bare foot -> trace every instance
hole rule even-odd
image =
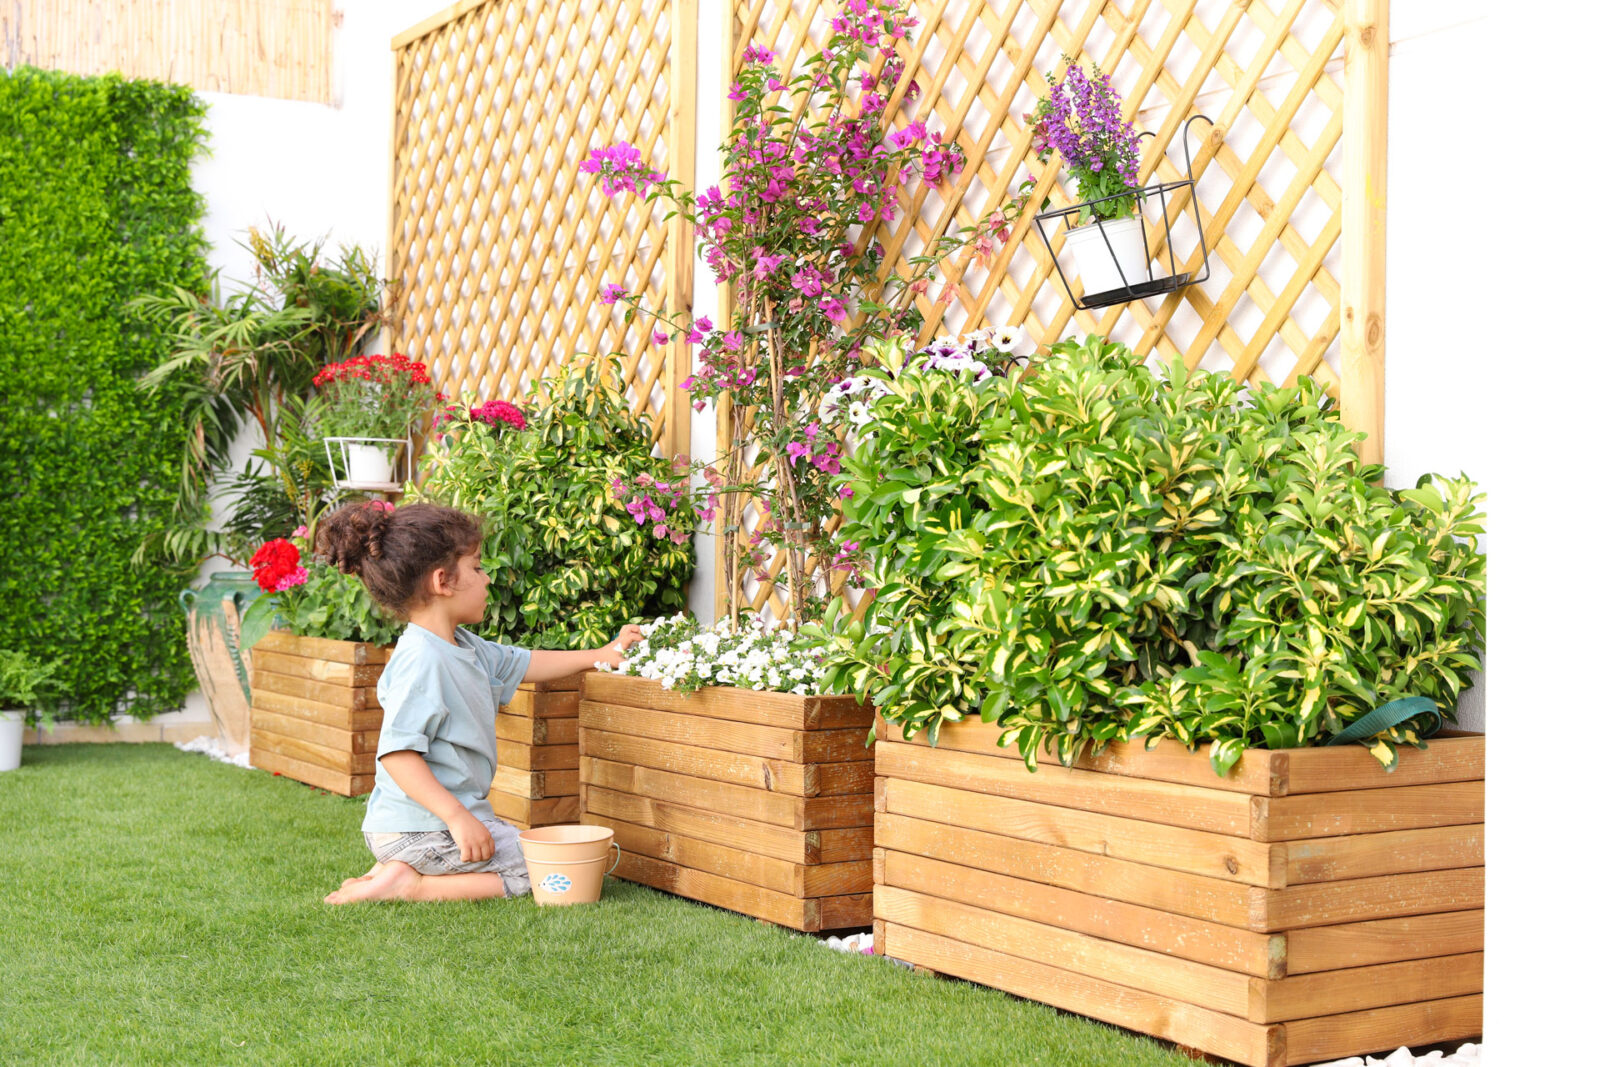
[[[325,903],[338,905],[360,901],[407,899],[421,880],[421,876],[409,865],[400,861],[391,861],[380,865],[377,870],[368,877],[357,879],[324,898]]]
[[[367,881],[374,877],[381,869],[383,864],[379,861],[367,872],[363,875],[346,879],[341,884],[341,889],[346,889],[359,882]]]

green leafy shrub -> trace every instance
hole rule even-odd
[[[408,488],[408,500],[421,498],[481,515],[487,526],[481,561],[491,581],[485,619],[475,630],[488,639],[540,648],[576,649],[603,645],[629,619],[670,615],[686,604],[685,588],[694,567],[693,540],[657,539],[621,501],[640,480],[663,487],[663,522],[680,532],[693,530],[696,498],[688,489],[687,478],[671,461],[653,457],[648,425],[635,416],[595,362],[545,382],[551,401],[545,406],[518,410],[525,427],[490,413],[510,407],[502,402],[486,403],[477,418],[461,408],[443,423],[439,447],[423,462],[422,489]]]
[[[322,241],[297,241],[276,225],[265,231],[251,228],[240,243],[251,251],[257,277],[241,290],[223,294],[219,273],[211,273],[209,289],[174,285],[143,294],[131,307],[162,336],[167,347],[159,364],[143,377],[142,386],[156,394],[179,400],[189,446],[183,455],[183,476],[170,523],[140,545],[140,557],[197,562],[213,554],[241,563],[265,539],[281,536],[343,500],[323,452],[320,432],[310,436],[319,415],[312,382],[326,364],[354,355],[383,325],[382,301],[385,284],[371,257],[358,247],[341,247],[328,255]],[[245,423],[254,423],[264,443],[240,471],[228,471],[230,449]],[[209,529],[213,499],[234,501],[231,513],[218,531]],[[314,448],[314,462],[306,462],[307,442]]]
[[[1066,762],[1111,740],[1176,738],[1190,747],[1209,741],[1213,766],[1224,774],[1246,747],[1292,747],[1323,742],[1372,709],[1406,695],[1427,697],[1452,714],[1483,641],[1484,559],[1474,539],[1483,530],[1471,481],[1425,477],[1413,491],[1382,488],[1382,467],[1364,465],[1319,387],[1305,377],[1291,387],[1242,390],[1227,374],[1188,371],[1177,361],[1160,377],[1119,346],[1091,338],[1057,345],[1025,374],[981,380],[905,365],[903,353],[886,350],[863,439],[842,475],[851,491],[840,536],[862,542],[876,595],[860,622],[847,623],[841,602],[810,635],[832,646],[825,684],[869,698],[908,735],[977,712],[1033,764],[1041,747]],[[1398,743],[1417,743],[1426,716],[1416,715],[1363,741],[1389,767]]]
[[[63,656],[57,681],[75,719],[102,723],[118,712],[144,717],[180,706],[194,683],[177,596],[195,572],[190,560],[171,566],[130,566],[130,557],[145,538],[164,531],[180,493],[187,437],[181,399],[139,392],[137,380],[168,353],[161,339],[126,306],[135,296],[168,286],[199,292],[205,277],[202,201],[189,185],[189,167],[202,142],[204,105],[190,89],[112,76],[89,78],[24,68],[0,71],[0,639],[1,645],[37,656]]]

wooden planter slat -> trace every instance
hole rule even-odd
[[[490,789],[529,799],[544,799],[561,796],[577,796],[579,783],[577,771],[532,771],[502,766],[497,769]]]
[[[885,778],[884,810],[909,817],[967,827],[1001,835],[1254,885],[1286,884],[1285,848],[1226,835],[1155,824],[1080,810],[904,780]]]
[[[568,718],[543,718],[527,720],[532,724],[531,743],[541,745],[574,745],[578,743],[578,721],[576,717]]]
[[[575,745],[578,740],[578,722],[575,716],[568,718],[533,718],[503,714],[497,717],[496,730],[497,737],[503,740],[532,745]]]
[[[1210,919],[1243,929],[1253,929],[1252,912],[1261,906],[1256,888],[1224,880],[1151,867],[1123,860],[880,812],[874,828],[877,845],[899,852],[929,857],[982,870],[992,870],[1021,879],[1180,914]]]
[[[1253,798],[1259,813],[1250,835],[1257,840],[1276,841],[1370,833],[1431,826],[1482,824],[1484,816],[1484,783],[1475,781],[1265,798]]]
[[[346,796],[355,796],[369,793],[373,788],[374,780],[372,775],[349,775],[265,750],[258,751],[252,746],[250,757],[252,766],[299,782]]]
[[[875,890],[875,918],[1109,982],[1125,984],[1129,975],[1137,975],[1139,988],[1207,1008],[1245,1017],[1251,1008],[1251,976],[1155,952],[978,907],[883,885]]]
[[[845,894],[871,877],[871,860],[818,864],[787,861],[589,814],[592,823],[613,828],[617,841],[625,851],[699,870],[722,870],[727,877],[782,893],[798,896],[824,896]]]
[[[656,682],[596,672],[585,677],[579,716],[580,780],[585,820],[612,827],[625,853],[619,876],[804,931],[870,923],[874,797],[872,753],[866,744],[873,712],[848,697],[811,697],[719,687],[688,694],[664,690]]]
[[[287,696],[252,687],[252,706],[327,725],[361,731],[377,731],[382,727],[382,708],[355,709]]]
[[[1482,823],[1478,824],[1268,843],[1191,830],[905,780],[886,779],[886,811],[1023,839],[1255,885],[1279,888],[1288,885],[1480,865],[1483,861]]]
[[[806,930],[834,929],[871,923],[872,893],[822,897],[804,897],[774,891],[749,883],[665,861],[655,859],[624,850],[616,872],[618,877],[795,929]]]
[[[488,797],[492,809],[499,817],[524,829],[536,826],[577,823],[579,814],[579,804],[577,796],[567,796],[539,799],[531,799],[491,790]]]
[[[368,729],[343,729],[258,708],[252,714],[253,724],[268,733],[296,739],[334,750],[371,753],[376,751],[377,731]]]
[[[1478,952],[1293,976],[1274,981],[1252,979],[1252,1000],[1248,1017],[1255,1022],[1280,1022],[1436,1000],[1482,992],[1483,984],[1483,954]]]
[[[361,643],[299,637],[273,630],[252,649],[251,702],[252,706],[251,761],[255,766],[350,797],[371,791],[374,783],[377,741],[383,720],[374,685],[388,659],[389,649]]]
[[[591,756],[798,796],[820,796],[870,793],[874,787],[873,765],[869,762],[805,764],[595,730],[588,730],[583,738],[584,751]]]
[[[374,687],[358,687],[332,682],[319,682],[306,677],[278,673],[257,667],[252,673],[252,689],[257,688],[287,696],[316,701],[336,706],[347,706],[353,709],[381,709]]]
[[[601,703],[584,700],[581,714],[585,728],[803,763],[872,761],[872,749],[866,745],[867,729],[809,730],[764,726],[709,718],[704,716]]]
[[[663,688],[654,681],[597,671],[585,676],[585,699],[594,702],[646,707],[688,715],[697,715],[720,720],[802,730],[870,728],[875,714],[870,706],[862,706],[851,696],[802,696],[725,687],[707,687],[689,694]]]
[[[1285,973],[1296,974],[1345,968],[1374,963],[1478,952],[1484,949],[1484,914],[1482,909],[1412,916],[1348,924],[1314,927],[1288,931],[1284,935]]]
[[[590,814],[720,844],[794,862],[815,864],[870,859],[873,846],[872,827],[857,827],[848,829],[800,831],[723,813],[692,808],[583,784],[580,790],[586,820]]]
[[[1245,1063],[1258,1064],[1281,1061],[1284,1040],[1281,1028],[1259,1026],[1237,1017],[1125,985],[1119,985],[893,923],[884,923],[883,938],[896,958],[907,959],[941,973],[1012,992],[1028,998]]]
[[[1111,743],[1097,756],[1081,758],[1076,766],[1081,769],[1262,796],[1275,796],[1480,780],[1484,777],[1485,739],[1482,735],[1448,732],[1430,741],[1427,750],[1404,749],[1394,771],[1386,773],[1362,746],[1279,750],[1247,750],[1225,778],[1217,776],[1208,762],[1169,738],[1160,742],[1154,749],[1146,750],[1141,743]],[[995,727],[974,719],[943,723],[937,748],[942,751],[960,751],[1021,760],[1015,746],[998,747]],[[899,728],[878,720],[879,739],[929,748],[925,731],[906,742]],[[1053,757],[1040,754],[1040,766],[1053,763]]]
[[[386,664],[392,648],[365,643],[296,636],[280,630],[273,630],[262,637],[252,650],[283,653],[307,658],[359,665]]]
[[[1299,1020],[1282,1024],[1285,1050],[1281,1062],[1288,1064],[1313,1063],[1347,1055],[1341,1049],[1356,1047],[1375,1051],[1392,1049],[1402,1045],[1417,1046],[1447,1041],[1480,1033],[1482,1025],[1483,997],[1477,994],[1346,1014]]]
[[[383,664],[360,665],[265,650],[258,647],[252,650],[252,664],[256,669],[323,682],[331,682],[347,687],[355,686],[366,687],[375,686],[384,668]]]
[[[1287,885],[1353,879],[1389,874],[1452,868],[1481,867],[1484,862],[1483,823],[1300,840],[1268,846],[1285,856]]]
[[[1280,890],[1258,890],[1259,900],[1251,928],[1270,931],[1282,931],[1311,926],[1364,921],[1381,918],[1445,911],[1473,910],[1484,906],[1484,867],[1431,871],[1288,887]]]
[[[1044,764],[1030,775],[1015,753],[991,748],[998,728],[963,721],[937,747],[895,739],[878,744],[876,924],[885,954],[1261,1067],[1283,1067],[1481,1033],[1483,862],[1482,737],[1437,739],[1427,752],[1402,751],[1397,774],[1387,777],[1363,748],[1248,753],[1227,781],[1215,779],[1204,752],[1148,753],[1123,745],[1076,769]]]
[[[498,765],[529,770],[558,769],[576,768],[578,754],[578,745],[547,746],[509,742],[497,739]]]
[[[358,753],[326,747],[296,738],[272,733],[259,726],[252,726],[251,752],[272,752],[314,765],[351,775],[369,776],[375,774],[376,760],[372,752]]]
[[[599,760],[586,755],[580,759],[580,778],[586,784],[643,797],[659,799],[711,811],[736,811],[746,818],[799,830],[836,829],[861,826],[872,822],[873,802],[870,794],[823,797],[799,797],[628,764]],[[588,738],[588,731],[582,731],[581,737]]]
[[[580,698],[577,690],[566,691],[553,691],[533,689],[530,684],[521,687],[508,704],[502,706],[500,713],[507,716],[531,718],[577,718]]]
[[[1248,837],[1256,817],[1253,805],[1262,798],[1146,779],[1130,778],[1082,771],[1043,776],[1029,771],[1021,761],[942,750],[880,740],[877,744],[877,773],[883,777],[939,784],[976,793],[1004,796],[1240,837]]]
[[[900,888],[950,900],[986,900],[989,907],[999,912],[1245,974],[1281,977],[1285,972],[1286,935],[1258,933],[1215,924],[1153,908],[1108,899],[925,857],[879,848],[883,868],[876,876],[876,885]]]

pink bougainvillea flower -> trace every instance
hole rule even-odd
[[[599,299],[602,304],[611,305],[627,293],[626,287],[615,283],[606,285],[602,288]]]
[[[652,333],[652,341],[657,345],[666,345],[671,339],[669,334],[661,330],[657,330]]]

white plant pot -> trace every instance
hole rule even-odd
[[[390,448],[369,444],[351,443],[348,447],[348,480],[355,483],[369,484],[393,483],[393,456]]]
[[[1141,217],[1134,216],[1078,227],[1068,232],[1065,242],[1086,297],[1107,291],[1141,284],[1150,280],[1149,264],[1146,258]]]
[[[20,766],[21,752],[25,720],[25,712],[19,711],[0,711],[0,772],[15,770]]]

